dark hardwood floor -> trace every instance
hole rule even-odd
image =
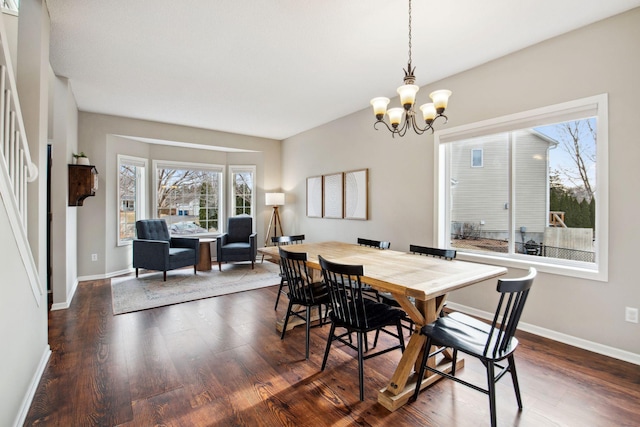
[[[116,316],[112,314],[110,280],[82,282],[69,309],[49,313],[49,336],[52,353],[24,425],[75,426],[382,426],[489,426],[488,396],[447,380],[440,381],[422,393],[417,401],[392,413],[377,403],[377,390],[384,386],[400,356],[399,350],[365,361],[365,402],[358,401],[357,362],[349,348],[333,347],[325,372],[319,370],[329,327],[312,328],[310,361],[304,358],[304,327],[295,328],[281,341],[274,325],[276,318],[283,315],[287,303],[281,304],[277,314],[273,309],[277,286]],[[525,409],[518,411],[511,381],[508,375],[497,385],[498,425],[505,426],[640,426],[640,367],[528,334],[518,333],[521,345],[515,354]],[[485,385],[483,366],[468,357],[460,376]],[[390,342],[382,335],[378,348]]]

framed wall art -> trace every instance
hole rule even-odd
[[[343,218],[343,173],[334,173],[336,174],[323,175],[323,217],[328,218]]]
[[[323,181],[322,176],[316,176],[307,178],[307,217],[315,217],[319,218],[322,217],[323,211]]]
[[[344,173],[344,218],[351,219],[368,220],[368,169],[350,171]]]

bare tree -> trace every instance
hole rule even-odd
[[[136,177],[135,166],[124,164],[123,163],[120,167],[119,189],[121,197],[135,195],[135,183]]]
[[[589,201],[593,199],[595,188],[592,184],[589,176],[589,172],[596,162],[596,131],[590,119],[584,119],[575,121],[561,123],[557,125],[558,131],[563,148],[570,156],[572,163],[571,167],[560,167],[559,171],[565,178],[569,182],[576,188],[583,191],[583,197]]]
[[[175,197],[177,189],[182,189],[192,187],[199,187],[205,179],[206,172],[194,170],[186,170],[162,168],[163,169],[158,169],[157,191],[158,203],[158,208],[164,208],[169,207],[170,195],[173,193]]]

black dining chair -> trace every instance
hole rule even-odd
[[[364,246],[383,250],[390,249],[390,241],[384,241],[374,240],[362,238],[357,238],[357,245]],[[363,291],[365,295],[379,302],[381,302],[380,296],[378,291],[370,286],[365,284],[363,287]]]
[[[535,268],[530,268],[528,273],[524,278],[498,279],[497,292],[501,294],[493,320],[490,325],[459,312],[452,313],[422,327],[420,333],[428,338],[423,349],[424,353],[420,366],[416,388],[411,400],[415,401],[419,394],[425,369],[489,395],[491,426],[495,427],[497,422],[495,385],[508,371],[511,375],[519,410],[523,408],[515,364],[514,353],[518,345],[518,340],[514,336],[519,321],[536,273]],[[488,389],[482,388],[455,376],[455,365],[458,351],[479,359],[486,368]],[[446,348],[453,349],[451,375],[427,365],[427,359],[441,353]],[[431,354],[431,346],[440,347]],[[501,369],[496,376],[494,368]],[[506,359],[507,363],[497,364]]]
[[[416,245],[410,244],[410,248],[409,251],[414,254],[424,255],[442,258],[449,260],[455,259],[457,254],[456,250],[452,249],[445,249],[430,247]]]
[[[276,246],[286,245],[293,244],[299,244],[304,243],[305,235],[292,235],[288,236],[277,236],[271,237],[271,242]],[[287,293],[284,291],[284,287],[286,284],[286,276],[282,268],[282,264],[280,264],[280,277],[281,279],[276,300],[274,310],[277,310],[278,305],[280,296],[283,293]]]
[[[309,359],[309,345],[311,321],[311,308],[317,307],[319,316],[319,326],[323,326],[322,309],[323,304],[328,309],[330,299],[326,288],[323,282],[312,282],[306,266],[307,256],[306,252],[289,252],[280,247],[279,252],[281,267],[285,274],[288,287],[287,293],[289,302],[281,334],[281,339],[284,339],[288,322],[291,316],[295,316],[305,320],[306,328],[306,337],[305,358]],[[303,306],[304,310],[295,311],[293,307],[295,305]]]
[[[386,241],[373,240],[369,239],[361,238],[357,238],[357,241],[358,245],[376,248],[379,249],[390,249],[390,242]]]
[[[332,344],[335,340],[357,351],[359,378],[359,400],[364,401],[364,360],[398,349],[404,352],[405,347],[400,320],[405,317],[404,311],[364,297],[362,289],[361,277],[363,273],[363,266],[338,264],[318,256],[325,285],[327,286],[331,302],[331,310],[329,314],[331,325],[321,370],[324,371]],[[364,342],[367,332],[380,330],[400,340],[398,344],[377,352],[364,354]],[[396,324],[397,334],[382,328]],[[351,333],[357,334],[356,345],[351,342]],[[336,335],[336,328],[344,328],[346,332]]]

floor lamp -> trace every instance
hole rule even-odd
[[[265,193],[265,201],[267,206],[272,206],[273,208],[271,218],[266,235],[265,246],[269,246],[268,245],[271,238],[270,234],[273,226],[273,237],[276,237],[278,234],[278,227],[280,230],[280,235],[283,235],[278,208],[280,206],[284,205],[285,201],[285,193]]]

